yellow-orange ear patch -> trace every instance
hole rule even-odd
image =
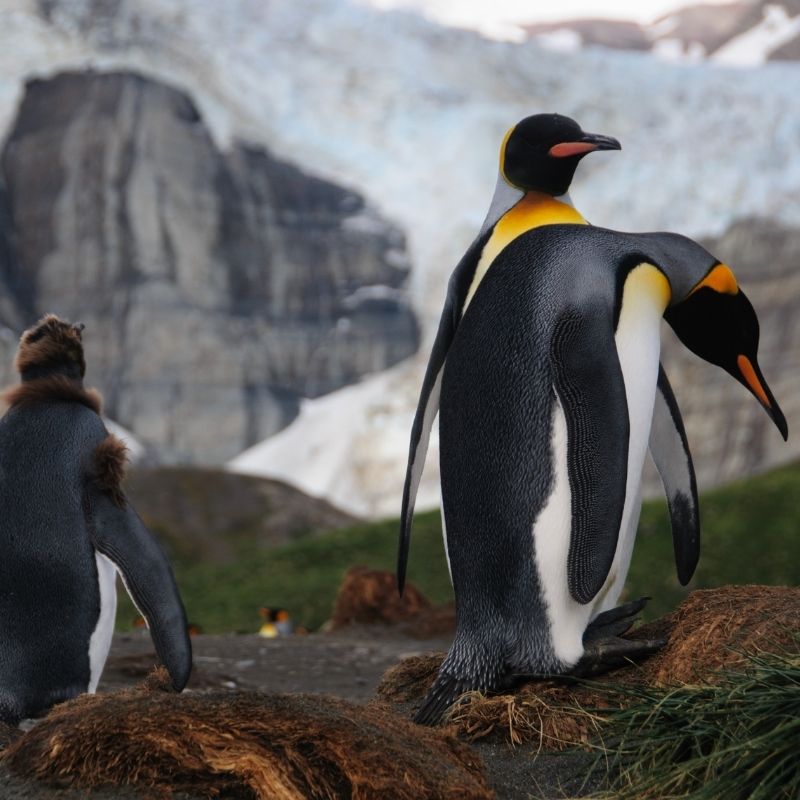
[[[707,287],[719,293],[733,295],[737,294],[739,290],[738,284],[732,271],[727,265],[720,263],[715,266],[692,290],[687,297],[690,297],[701,288]]]

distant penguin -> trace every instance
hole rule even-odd
[[[262,606],[259,610],[259,614],[265,621],[259,629],[259,635],[265,638],[275,638],[279,636],[286,636],[294,634],[294,625],[287,610],[282,608],[274,609]]]
[[[53,705],[84,692],[95,692],[108,654],[115,621],[117,571],[149,628],[159,657],[170,673],[173,687],[180,692],[188,680],[192,659],[183,606],[166,558],[130,504],[121,486],[126,460],[124,444],[107,431],[101,419],[99,394],[82,386],[85,369],[81,325],[72,325],[49,314],[22,335],[15,364],[22,382],[4,395],[9,408],[0,421],[0,612],[0,719],[10,724],[41,713]]]
[[[454,273],[414,422],[405,490],[398,572],[400,586],[404,577],[414,499],[432,421],[440,413],[440,464],[446,549],[456,598],[457,634],[436,681],[417,715],[418,722],[433,723],[464,691],[499,691],[520,675],[550,675],[590,669],[652,652],[658,641],[620,639],[644,601],[615,608],[627,574],[641,505],[641,474],[648,442],[667,491],[679,579],[689,581],[699,556],[699,519],[694,471],[677,404],[659,362],[661,317],[665,318],[688,348],[731,373],[754,394],[786,438],[786,422],[757,365],[759,322],[730,269],[689,239],[671,234],[623,234],[572,222],[527,226],[524,199],[499,219]],[[514,235],[494,250],[482,276],[479,269],[488,245],[505,218],[518,213]]]

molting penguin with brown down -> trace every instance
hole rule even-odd
[[[591,672],[651,653],[661,642],[622,638],[645,600],[616,607],[628,571],[641,505],[642,470],[648,445],[667,492],[678,577],[686,585],[699,557],[699,518],[695,475],[680,413],[659,359],[662,316],[691,351],[728,371],[758,399],[785,438],[787,423],[758,366],[759,325],[754,310],[730,270],[695,242],[672,233],[626,234],[587,225],[564,196],[580,156],[594,149],[618,149],[616,140],[584,134],[576,123],[553,114],[526,118],[507,134],[502,146],[498,187],[483,230],[454,271],[424,381],[412,431],[401,523],[398,582],[403,589],[414,501],[432,423],[440,415],[440,466],[445,544],[456,599],[457,634],[416,720],[433,724],[463,692],[503,690],[519,677]]]
[[[4,395],[9,408],[0,421],[0,690],[0,720],[9,723],[44,712],[54,704],[96,688],[108,654],[115,621],[117,571],[148,624],[158,656],[169,671],[173,687],[180,692],[189,678],[192,657],[183,606],[167,559],[134,510],[121,487],[126,458],[124,444],[107,431],[100,416],[100,395],[83,387],[85,368],[81,325],[72,325],[49,314],[22,335],[15,364],[22,381]]]

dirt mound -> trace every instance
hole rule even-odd
[[[626,687],[675,685],[685,683],[715,682],[720,670],[741,667],[746,653],[778,652],[795,646],[800,624],[800,587],[731,586],[713,590],[702,590],[691,593],[675,613],[637,629],[631,636],[668,635],[668,642],[662,651],[642,663],[613,671],[589,683],[540,681],[523,684],[515,693],[495,696],[467,695],[450,712],[447,721],[455,726],[458,733],[473,740],[494,734],[513,742],[538,741],[542,748],[557,750],[587,741],[599,728],[606,710],[626,703]],[[439,654],[408,658],[386,673],[376,691],[379,698],[405,713],[418,704],[432,684],[443,656]]]
[[[338,591],[331,620],[331,630],[338,630],[354,625],[365,625],[380,624],[400,626],[404,633],[419,638],[428,638],[452,631],[455,626],[455,614],[453,605],[436,607],[414,586],[407,583],[402,598],[398,592],[395,575],[391,572],[356,566],[348,570]]]
[[[206,797],[218,796],[282,800],[325,798],[491,798],[479,756],[447,733],[421,729],[377,704],[367,709],[325,696],[217,692],[179,695],[160,690],[167,676],[158,673],[141,687],[107,695],[85,695],[56,707],[46,718],[14,742],[3,754],[4,763],[16,774],[72,787],[133,786],[162,792],[191,791]]]

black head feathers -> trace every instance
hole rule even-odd
[[[500,152],[500,169],[507,182],[524,191],[539,191],[556,197],[567,193],[578,164],[583,156],[596,150],[621,150],[621,144],[612,137],[584,132],[575,120],[558,114],[537,114],[523,119],[507,132]]]

